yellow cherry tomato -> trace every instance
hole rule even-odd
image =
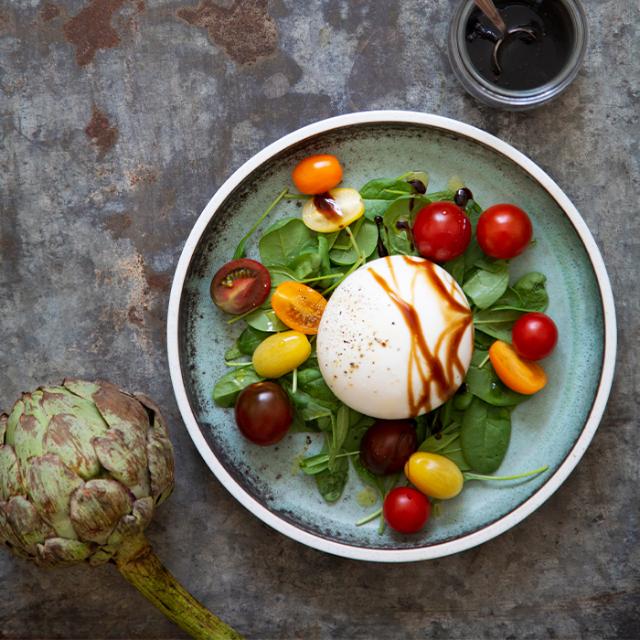
[[[293,281],[285,281],[278,286],[272,296],[271,305],[277,317],[290,328],[305,334],[317,334],[320,320],[325,309],[327,301],[319,292],[304,284]]]
[[[520,357],[512,346],[502,341],[495,341],[489,349],[489,357],[495,371],[499,378],[507,387],[521,394],[531,395],[541,390],[547,384],[547,376],[542,366],[535,362],[526,360]]]
[[[332,189],[338,185],[342,179],[343,171],[339,161],[335,156],[328,154],[320,154],[310,156],[302,160],[294,169],[292,173],[292,179],[296,187],[301,193],[311,195],[323,193]]]
[[[311,346],[305,334],[295,331],[287,331],[271,335],[258,345],[252,356],[253,367],[258,375],[265,378],[278,378],[292,371],[305,362],[311,353]]]
[[[417,452],[411,455],[404,468],[405,475],[414,486],[427,496],[441,500],[453,498],[459,494],[463,488],[464,480],[462,473],[456,464],[447,458],[438,454],[425,452]]]
[[[365,210],[364,202],[357,190],[350,188],[335,188],[321,195],[317,195],[309,199],[305,204],[302,211],[302,218],[305,225],[316,232],[323,233],[330,233],[344,228],[362,216]]]

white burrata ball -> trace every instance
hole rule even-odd
[[[383,419],[404,419],[424,414],[438,407],[454,394],[465,378],[473,351],[473,322],[468,302],[458,283],[441,267],[423,258],[404,256],[391,256],[371,261],[351,274],[334,291],[322,316],[317,337],[317,357],[324,380],[333,392],[344,404],[366,415]]]

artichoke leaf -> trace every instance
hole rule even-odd
[[[63,564],[71,564],[84,561],[92,554],[93,549],[91,545],[87,543],[72,539],[60,538],[49,538],[44,543],[37,546],[37,563],[47,566]]]
[[[47,454],[41,457],[37,457],[30,460],[27,468],[26,485],[35,507],[41,517],[53,527],[59,536],[71,539],[76,539],[77,535],[70,520],[69,505],[71,494],[83,484],[83,480],[64,464],[56,454]]]
[[[3,445],[7,428],[8,419],[8,415],[3,413],[4,414],[0,414],[0,445]]]
[[[173,448],[168,438],[163,435],[161,431],[155,429],[149,432],[147,439],[147,454],[151,488],[151,492],[153,496],[158,504],[164,501],[171,493],[174,487],[174,476],[175,470],[174,465]]]
[[[129,488],[136,498],[140,498],[149,495],[149,472],[147,467],[146,444],[145,438],[132,445],[121,431],[113,429],[109,431],[105,437],[98,437],[93,439],[92,443],[101,464],[104,468],[111,472],[112,476]]]
[[[16,455],[12,447],[8,445],[0,445],[0,500],[7,500],[13,496],[25,493],[21,482],[20,471]]]
[[[128,491],[118,481],[107,479],[95,479],[87,482],[72,494],[70,502],[70,517],[75,530],[81,539],[90,541],[105,545],[109,536],[122,517],[130,513],[133,502]]]
[[[7,438],[7,442],[14,445],[14,450],[21,466],[26,466],[28,459],[34,456],[40,456],[44,453],[43,446],[43,439],[48,423],[48,419],[37,403],[42,395],[37,391],[32,394],[23,394],[23,412],[15,417],[17,424],[11,439]],[[14,412],[8,421],[10,422]],[[8,435],[10,430],[8,427]]]
[[[73,392],[89,400],[94,403],[99,413],[111,428],[116,428],[126,433],[131,430],[141,431],[144,435],[149,425],[149,418],[144,408],[134,397],[108,382],[103,381],[92,383],[70,380],[65,380],[64,385]]]
[[[14,496],[6,504],[5,508],[6,518],[22,548],[31,555],[36,556],[37,543],[43,543],[47,537],[54,536],[55,532],[51,528],[39,515],[33,505],[24,496]]]
[[[151,492],[158,505],[162,502],[173,492],[175,477],[174,452],[162,414],[155,402],[145,395],[140,393],[134,393],[135,397],[143,406],[148,414],[152,429],[147,433],[147,455],[151,487]]]
[[[44,447],[47,452],[57,454],[66,465],[85,480],[95,477],[100,471],[100,463],[92,443],[92,438],[107,433],[107,426],[101,419],[99,428],[93,428],[90,422],[85,421],[80,415],[59,413],[53,416],[50,421],[44,439]]]
[[[14,405],[7,419],[6,430],[4,440],[5,444],[13,445],[14,443],[15,434],[18,424],[19,418],[22,414],[24,410],[24,402],[20,398]]]
[[[12,528],[8,520],[6,512],[7,502],[0,502],[0,542],[8,543],[15,552],[21,550],[21,545]],[[18,555],[23,555],[27,552],[22,551],[22,553],[18,553]]]

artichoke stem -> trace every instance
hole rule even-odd
[[[242,636],[209,611],[188,592],[162,564],[149,545],[148,545],[143,551],[128,559],[120,557],[116,562],[117,567],[123,577],[137,589],[167,617],[197,640],[242,640]]]

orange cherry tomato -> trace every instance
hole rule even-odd
[[[497,375],[505,385],[516,392],[528,395],[534,394],[543,388],[547,382],[547,377],[545,371],[538,363],[522,359],[511,345],[502,341],[495,341],[489,349],[489,358]]]
[[[271,303],[276,316],[286,325],[292,329],[308,335],[317,334],[319,323],[327,303],[326,299],[317,291],[303,284],[292,281],[285,281],[278,286],[272,296]]]
[[[293,169],[292,178],[297,189],[303,194],[314,195],[323,193],[332,189],[338,185],[342,179],[343,171],[339,161],[335,156],[327,154],[311,155],[303,160]]]

